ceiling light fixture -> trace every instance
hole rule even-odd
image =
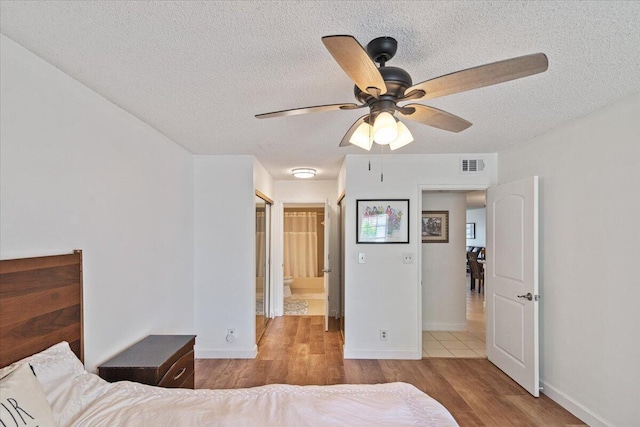
[[[402,122],[398,121],[397,125],[398,129],[398,137],[389,144],[390,150],[395,150],[404,146],[412,142],[414,139],[411,133],[407,127]]]
[[[383,111],[376,118],[373,127],[373,138],[375,142],[381,145],[388,145],[398,137],[398,129],[396,120],[389,112]]]
[[[316,170],[311,168],[296,168],[292,169],[292,175],[297,178],[301,178],[305,179],[314,177],[316,174]]]
[[[398,120],[389,113],[384,112],[380,114],[372,127],[367,121],[362,122],[356,129],[350,137],[349,142],[350,143],[366,150],[370,151],[374,142],[383,145],[389,145],[391,150],[396,150],[414,141],[413,136],[405,124]],[[389,116],[383,116],[382,122],[378,126],[379,133],[375,133],[376,125],[379,121],[383,113]],[[396,135],[395,139],[390,139],[395,131]],[[393,123],[389,121],[390,116]]]
[[[350,143],[364,149],[368,151],[370,150],[373,144],[373,139],[371,138],[372,130],[372,126],[366,122],[362,122],[358,127],[353,134],[349,140]]]

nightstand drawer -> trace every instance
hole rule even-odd
[[[193,380],[194,370],[194,352],[190,351],[173,364],[159,382],[158,386],[169,388],[193,388],[193,385],[190,386],[187,384],[188,380]]]

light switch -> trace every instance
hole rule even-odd
[[[358,254],[358,262],[361,264],[365,264],[366,262],[366,254],[361,252],[361,253]]]

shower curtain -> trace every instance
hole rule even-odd
[[[284,276],[299,277],[318,277],[317,244],[318,240],[317,231],[317,212],[284,212]]]

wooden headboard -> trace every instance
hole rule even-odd
[[[68,341],[75,354],[83,361],[83,338],[82,251],[77,250],[70,254],[8,260],[0,260],[0,367],[6,366],[29,355],[39,352],[61,341]]]

